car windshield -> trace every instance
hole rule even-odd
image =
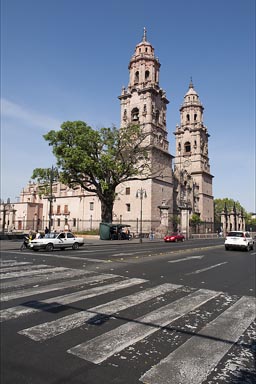
[[[229,232],[228,235],[230,237],[244,237],[243,232]]]
[[[57,233],[47,233],[49,234],[45,234],[45,238],[51,238],[51,239],[56,237],[57,235]]]

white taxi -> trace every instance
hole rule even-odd
[[[69,232],[61,232],[59,233],[50,233],[45,235],[45,236],[46,237],[33,239],[29,244],[29,248],[35,251],[37,251],[41,249],[45,249],[47,251],[53,251],[54,249],[58,249],[71,248],[75,250],[84,245],[84,239],[80,237],[76,237],[73,233]]]

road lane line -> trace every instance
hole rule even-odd
[[[48,267],[50,268],[46,268],[35,270],[20,272],[13,272],[6,273],[6,275],[1,276],[1,280],[9,279],[14,278],[18,278],[26,276],[30,276],[38,274],[49,273],[51,272],[52,273],[60,271],[67,271],[68,269],[69,268],[59,267]]]
[[[17,306],[6,309],[0,310],[0,322],[6,321],[12,319],[29,314],[42,311],[48,311],[59,306],[63,306],[82,300],[126,288],[146,282],[148,280],[142,279],[132,278],[130,279],[126,279],[122,281],[106,285],[99,286],[92,288],[56,297],[38,302],[36,301],[31,301],[22,305]]]
[[[220,266],[229,263],[227,262],[224,262],[214,265],[211,266],[203,269],[197,270],[193,272],[187,273],[184,275],[191,275],[196,274],[210,270],[214,268],[216,268]]]
[[[59,290],[80,285],[87,284],[94,282],[101,282],[108,279],[112,279],[118,276],[113,274],[100,274],[95,276],[85,277],[79,279],[66,281],[53,284],[49,284],[45,286],[28,288],[26,289],[20,290],[13,292],[4,293],[0,294],[0,301],[3,302],[25,297]]]
[[[141,291],[112,301],[71,315],[66,316],[60,319],[28,328],[18,332],[20,334],[27,336],[35,341],[40,341],[48,339],[64,333],[68,331],[79,327],[85,324],[89,320],[100,315],[110,315],[112,316],[116,313],[147,301],[164,294],[182,287],[181,285],[168,284],[162,284],[162,285]]]
[[[78,345],[66,351],[85,360],[98,364],[104,361],[111,356],[121,351],[125,348],[141,340],[157,331],[162,327],[166,326],[175,320],[220,294],[220,292],[218,292],[201,289],[147,314],[146,315],[131,321],[121,326],[84,343]]]
[[[230,307],[200,331],[197,335],[192,337],[170,354],[158,364],[153,367],[143,375],[139,380],[146,384],[172,384],[176,383],[189,384],[200,384],[206,380],[209,374],[238,339],[251,323],[255,317],[256,300],[252,297],[243,297]]]
[[[182,258],[182,259],[173,260],[167,261],[170,263],[176,263],[184,261],[187,261],[193,259],[201,259],[205,256],[203,255],[197,255],[199,256],[194,256]]]

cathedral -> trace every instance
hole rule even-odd
[[[131,210],[125,213],[125,220],[134,219],[134,213],[139,211],[139,202],[133,199],[137,192],[145,191],[143,199],[144,206],[143,213],[144,230],[148,232],[153,229],[155,231],[165,231],[166,227],[170,230],[179,230],[186,233],[188,229],[188,221],[192,214],[197,215],[200,220],[208,224],[207,228],[211,230],[214,217],[212,186],[213,177],[210,172],[208,149],[208,141],[209,135],[206,127],[203,122],[203,114],[204,108],[195,89],[191,80],[180,109],[180,124],[176,126],[175,132],[176,150],[175,156],[170,155],[169,148],[166,115],[168,100],[165,92],[160,86],[159,81],[160,63],[155,54],[153,46],[147,40],[145,28],[142,41],[137,45],[129,63],[129,82],[127,88],[123,88],[120,98],[121,106],[121,128],[128,124],[135,123],[140,125],[144,131],[150,133],[150,137],[152,148],[150,159],[153,167],[157,166],[162,170],[161,175],[155,179],[141,182],[141,186],[138,182],[131,182],[119,187],[118,195],[120,200],[114,205],[117,212],[121,211],[121,206],[125,207],[125,202]],[[126,187],[129,191],[130,199],[125,193]]]
[[[166,116],[169,102],[166,93],[160,85],[159,76],[161,64],[155,54],[154,48],[148,40],[145,27],[142,40],[136,47],[128,65],[129,73],[129,79],[127,87],[123,87],[119,96],[121,116],[120,128],[124,128],[130,124],[139,124],[147,135],[150,146],[149,161],[153,171],[161,170],[155,178],[144,181],[130,181],[117,186],[117,196],[113,211],[113,223],[125,223],[131,226],[131,232],[148,234],[154,232],[159,238],[167,233],[176,230],[183,232],[189,237],[189,222],[192,216],[196,215],[205,225],[204,231],[213,231],[214,214],[212,184],[213,177],[210,171],[208,148],[208,131],[203,121],[203,114],[204,108],[191,80],[180,109],[180,123],[176,127],[174,132],[175,142],[175,155],[171,154],[169,150],[168,134]],[[15,215],[13,219],[16,229],[38,228],[43,230],[48,223],[56,230],[61,230],[66,226],[73,231],[87,230],[99,227],[100,219],[100,203],[98,197],[80,189],[72,190],[66,186],[54,182],[53,187],[54,199],[50,202],[48,198],[40,197],[37,184],[31,183],[21,192],[19,203],[15,203]],[[51,207],[51,217],[49,217],[49,203]]]

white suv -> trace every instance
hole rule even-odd
[[[227,235],[225,239],[225,249],[228,250],[232,248],[238,248],[250,251],[252,248],[253,250],[254,242],[249,232],[243,231],[232,231],[227,234]]]

